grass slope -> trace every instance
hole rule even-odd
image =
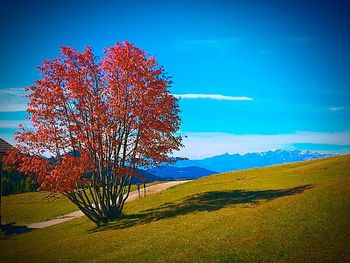
[[[23,262],[73,261],[96,262],[235,262],[331,262],[350,261],[350,155],[297,163],[219,174],[174,187],[149,197],[128,203],[125,208],[126,218],[97,230],[85,217],[59,225],[16,236],[6,240],[0,240],[0,262]]]
[[[25,225],[31,223],[43,221],[72,212],[77,210],[77,207],[66,198],[62,195],[56,195],[54,196],[47,192],[32,192],[26,193],[6,196],[3,197],[3,224]]]
[[[78,210],[76,206],[61,194],[53,195],[47,192],[32,192],[28,193],[5,196],[3,198],[3,224],[11,224],[21,226],[32,223],[45,221]],[[157,181],[147,184],[148,187],[162,182]],[[131,185],[131,191],[137,191],[137,185]],[[140,189],[143,194],[143,185],[141,185]]]

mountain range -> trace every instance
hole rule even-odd
[[[159,178],[162,178],[166,180],[180,180],[191,179],[195,179],[210,175],[217,173],[217,172],[204,168],[196,166],[179,167],[171,166],[163,166],[159,167],[155,167],[147,171],[150,173]]]
[[[166,165],[152,168],[147,171],[157,177],[166,180],[195,179],[217,173],[222,172],[245,169],[261,167],[292,162],[302,161],[331,156],[333,154],[320,153],[308,151],[292,150],[277,150],[273,151],[269,151],[257,153],[237,154],[228,154],[228,153],[198,160],[180,160],[170,165]]]

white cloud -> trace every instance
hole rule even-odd
[[[27,104],[25,103],[1,103],[0,106],[0,112],[11,112],[26,111],[27,107]]]
[[[344,107],[331,107],[330,110],[333,111],[339,111],[344,110]]]
[[[16,120],[0,120],[0,128],[18,128],[18,126],[20,123],[20,121]]]
[[[0,89],[0,95],[8,95],[19,96],[23,96],[25,92],[24,89],[25,88],[6,88],[4,89]]]
[[[27,107],[27,100],[24,96],[25,92],[23,88],[7,88],[3,89],[0,89],[0,112],[12,112],[25,111]]]
[[[0,120],[0,128],[7,129],[18,129],[20,124],[24,125],[25,128],[31,128],[33,127],[31,123],[25,120]]]
[[[287,39],[292,42],[296,44],[305,44],[311,41],[311,37],[305,36],[289,36]]]
[[[185,49],[202,47],[209,48],[222,49],[226,49],[231,47],[236,44],[240,43],[245,39],[241,37],[230,37],[228,38],[221,38],[201,39],[193,39],[181,40],[177,42],[177,46],[181,48],[187,48]]]
[[[336,132],[332,133],[322,132],[298,132],[290,134],[261,135],[253,134],[241,135],[222,133],[184,133],[188,136],[184,140],[185,149],[184,147],[175,155],[194,159],[198,159],[213,156],[227,152],[230,153],[238,153],[243,154],[249,152],[258,152],[289,147],[291,144],[302,143],[330,144],[339,145],[350,145],[350,131],[345,132]]]
[[[221,95],[219,94],[173,94],[176,98],[187,99],[210,99],[219,100],[238,101],[246,101],[253,100],[252,98],[243,96],[238,97]]]

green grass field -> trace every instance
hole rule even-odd
[[[158,194],[128,203],[125,208],[125,217],[119,221],[98,229],[84,217],[58,225],[16,236],[0,241],[0,262],[55,262],[59,261],[82,262],[350,262],[350,155],[342,156],[264,168],[218,174],[173,187]]]
[[[32,192],[7,196],[3,196],[3,224],[11,224],[19,226],[37,222],[45,221],[78,210],[78,208],[64,196],[60,194],[53,195],[48,192]],[[137,191],[137,185],[131,185],[131,191]],[[149,186],[157,184],[162,182],[153,182],[146,185]],[[143,187],[141,184],[140,188],[142,192]]]
[[[3,224],[25,225],[31,223],[44,221],[49,219],[69,213],[77,210],[77,207],[66,198],[61,195],[57,195],[53,196],[47,192],[29,192],[31,193],[26,193],[7,196],[3,197]]]

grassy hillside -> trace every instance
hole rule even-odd
[[[62,195],[57,195],[53,196],[47,192],[28,192],[30,193],[25,193],[7,196],[3,197],[3,223],[6,224],[25,225],[31,223],[43,221],[72,212],[77,210],[77,207],[66,198]]]
[[[155,195],[126,204],[125,219],[98,229],[84,217],[66,223],[20,235],[6,240],[0,240],[0,261],[8,262],[29,261],[37,262],[60,261],[117,262],[236,262],[254,262],[258,261],[273,262],[329,262],[350,261],[350,155],[298,163],[220,174],[203,178],[187,184],[179,185]]]
[[[3,224],[13,224],[19,226],[27,225],[27,224],[44,221],[78,210],[78,208],[64,196],[60,194],[53,195],[47,192],[30,192],[20,194],[5,196],[3,198]],[[157,181],[147,184],[148,187],[162,182]],[[137,191],[137,185],[131,185],[131,191]],[[142,192],[143,187],[142,184],[140,187]]]

